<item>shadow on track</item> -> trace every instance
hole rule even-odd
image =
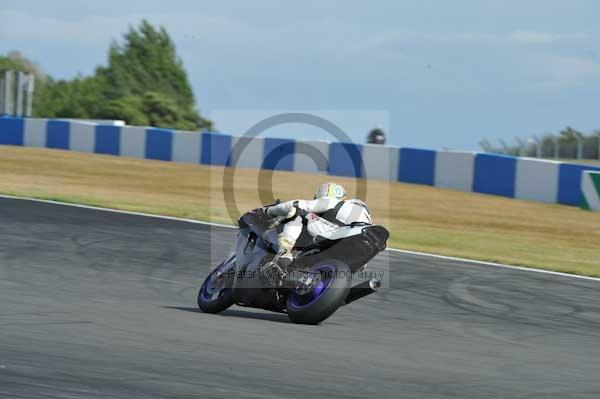
[[[241,318],[261,320],[283,323],[291,324],[291,322],[287,316],[287,315],[275,313],[266,313],[254,312],[243,310],[229,309],[220,313],[219,316],[236,317]],[[163,308],[172,309],[194,313],[207,314],[198,308],[188,307],[163,306]]]

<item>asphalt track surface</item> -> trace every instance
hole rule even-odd
[[[384,253],[374,263],[374,268],[390,267],[389,288],[345,307],[318,327],[289,324],[286,316],[236,306],[220,315],[207,315],[196,310],[197,289],[213,264],[228,252],[234,230],[203,225],[20,200],[1,199],[0,204],[0,398],[174,398],[178,397],[333,398],[600,398],[600,282],[395,253]]]

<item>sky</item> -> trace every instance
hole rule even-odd
[[[51,77],[62,78],[91,74],[96,66],[106,64],[108,45],[143,18],[165,27],[171,34],[195,92],[199,111],[214,118],[218,129],[240,135],[250,122],[235,117],[258,109],[257,116],[273,110],[294,110],[319,113],[324,110],[357,142],[362,142],[370,126],[380,125],[386,128],[390,145],[476,150],[481,139],[508,141],[559,130],[568,125],[589,133],[600,128],[600,1],[518,0],[447,0],[315,1],[290,2],[272,1],[143,1],[105,0],[101,2],[0,0],[0,54],[15,49],[37,62]],[[273,130],[273,135],[316,138],[324,133],[292,126],[287,132]]]

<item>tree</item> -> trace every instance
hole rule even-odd
[[[142,99],[138,96],[127,96],[112,100],[107,102],[100,112],[98,118],[103,119],[121,119],[127,121],[128,124],[142,126],[147,126],[152,125],[143,110]]]
[[[150,112],[147,118],[158,126],[173,123],[168,127],[176,127],[186,129],[212,126],[209,121],[201,117],[194,107],[195,103],[194,96],[181,60],[176,54],[175,46],[165,29],[161,27],[157,29],[144,19],[137,29],[131,28],[124,36],[124,42],[120,44],[113,42],[109,50],[109,67],[98,69],[98,74],[104,77],[106,84],[104,88],[104,95],[107,100],[112,101],[124,98],[129,98],[128,103],[131,104],[131,96],[141,97],[141,104],[145,108],[143,112]],[[111,115],[117,117],[121,114],[117,108],[111,108]]]
[[[577,142],[577,140],[583,138],[585,135],[581,132],[568,126],[567,127],[559,132],[559,140],[562,142],[566,143],[570,143]]]
[[[102,95],[103,79],[95,76],[85,77],[80,76],[70,81],[62,80],[54,81],[53,79],[49,79],[45,92],[39,96],[36,114],[42,114],[43,117],[80,118],[94,119],[99,118],[100,111],[104,105],[105,101]]]
[[[108,51],[108,66],[96,68],[95,74],[91,76],[79,76],[71,80],[55,80],[45,75],[38,66],[17,52],[11,52],[4,56],[0,56],[0,69],[12,69],[34,73],[38,82],[34,99],[34,116],[100,119],[121,119],[130,124],[151,125],[161,127],[194,130],[200,128],[210,128],[212,124],[209,120],[202,118],[196,109],[194,96],[181,60],[176,54],[175,45],[163,27],[156,28],[144,19],[137,29],[130,27],[121,44],[113,42]]]

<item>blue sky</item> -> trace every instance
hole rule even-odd
[[[165,26],[171,34],[190,77],[201,112],[227,117],[234,115],[219,110],[281,110],[355,110],[362,124],[352,122],[352,112],[342,112],[348,119],[341,125],[360,126],[348,132],[353,139],[361,142],[367,125],[362,110],[382,110],[389,118],[389,138],[391,144],[432,148],[476,149],[479,139],[511,139],[562,129],[566,124],[587,132],[600,128],[600,1],[511,1],[464,0],[446,1],[305,1],[301,2],[259,1],[125,1],[105,0],[99,2],[0,0],[0,54],[15,48],[39,63],[46,72],[62,79],[93,72],[95,66],[106,63],[106,51],[111,40],[120,38],[130,24],[136,24],[143,18]],[[217,126],[226,130],[243,129],[232,120],[216,120]]]

